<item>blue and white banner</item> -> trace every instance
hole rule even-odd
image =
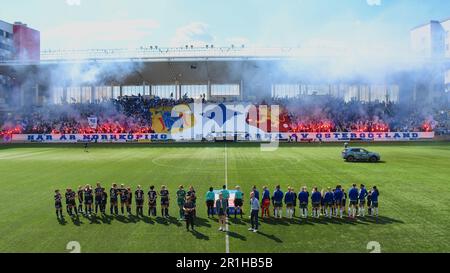
[[[75,143],[82,142],[105,143],[125,143],[129,142],[138,143],[170,141],[168,140],[185,142],[196,141],[204,139],[208,141],[223,140],[232,140],[246,142],[288,141],[295,142],[342,142],[354,140],[365,141],[409,141],[430,139],[434,139],[434,132],[386,132],[381,133],[367,132],[350,132],[318,133],[311,132],[301,133],[249,133],[241,132],[237,133],[229,132],[223,132],[221,133],[209,133],[205,135],[188,137],[184,136],[181,138],[175,134],[73,134],[15,134],[8,137],[8,142],[17,143]]]

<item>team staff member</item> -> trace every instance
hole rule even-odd
[[[196,192],[193,186],[191,185],[189,188],[188,193],[187,191],[187,196],[190,196],[191,200],[194,205],[195,208],[196,206],[196,201],[197,199]],[[195,219],[196,215],[196,208],[193,212],[193,216]]]
[[[214,214],[214,208],[215,194],[213,190],[213,187],[210,187],[208,192],[207,192],[205,197],[206,201],[207,211],[208,219],[211,215],[212,218]]]
[[[253,192],[251,192],[250,196],[251,214],[251,227],[248,229],[249,231],[258,232],[258,223],[259,205],[259,201],[255,196]]]
[[[184,204],[186,200],[186,192],[183,185],[180,185],[178,191],[176,192],[177,198],[177,202],[179,209],[179,221],[185,220],[185,218],[183,216],[185,215]]]
[[[241,218],[243,217],[242,209],[243,203],[243,194],[241,190],[240,191],[240,186],[236,186],[236,189],[234,203],[234,216],[235,220],[237,218],[237,214],[240,214]]]
[[[261,217],[264,218],[265,216],[270,217],[270,191],[269,191],[267,186],[264,186],[263,189],[262,199],[261,206],[262,210]],[[256,193],[255,194],[255,198],[258,199],[259,199]],[[256,187],[255,185],[254,189]],[[255,192],[255,191],[256,190],[252,191]],[[258,194],[259,196],[259,193]]]
[[[136,208],[136,215],[139,216],[143,217],[143,210],[144,196],[144,192],[141,188],[141,185],[138,185],[136,192],[135,190]]]
[[[186,228],[188,232],[189,230],[189,226],[191,226],[191,230],[194,231],[194,219],[195,205],[192,200],[192,196],[188,196],[186,197],[186,201],[183,205],[183,207],[186,223]]]
[[[111,188],[110,191],[110,212],[111,216],[114,212],[115,215],[118,215],[118,197],[119,191],[117,188],[117,184],[115,183],[113,183]]]
[[[161,201],[161,211],[162,217],[169,218],[169,192],[164,184],[161,188],[160,193]]]
[[[62,197],[59,190],[55,190],[54,201],[55,199],[55,206],[56,214],[58,219],[63,219],[64,217],[62,211]]]
[[[151,216],[151,215],[156,216],[156,207],[157,197],[157,193],[154,189],[154,185],[150,186],[148,193],[148,215]]]
[[[215,205],[217,214],[218,214],[219,220],[219,231],[226,231],[226,221],[227,213],[226,215],[227,206],[222,193],[219,193],[219,199],[217,200]]]

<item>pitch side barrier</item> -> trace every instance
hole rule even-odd
[[[269,142],[273,141],[286,142],[334,142],[357,141],[372,141],[376,142],[391,141],[409,141],[432,140],[435,136],[434,132],[349,132],[321,133],[307,132],[305,133],[263,133],[259,134],[239,133],[213,133],[205,135],[197,135],[196,137],[188,138],[173,134],[89,134],[16,134],[7,136],[3,136],[1,142],[6,143],[153,143],[176,142],[198,142],[205,141],[209,142],[222,141],[249,142]]]

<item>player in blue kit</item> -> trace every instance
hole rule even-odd
[[[378,217],[379,195],[379,191],[376,186],[373,186],[371,196],[372,206],[372,214],[376,217]]]
[[[320,192],[319,192],[317,187],[313,187],[313,190],[311,195],[312,209],[312,217],[319,218],[320,214],[320,209],[321,199],[322,197]]]
[[[340,218],[343,218],[343,210],[342,203],[344,195],[341,189],[341,185],[337,185],[337,186],[334,193],[334,198],[336,206],[335,209],[335,215],[337,218],[338,214],[338,210],[340,214]]]
[[[274,207],[274,217],[277,218],[282,218],[282,204],[284,195],[282,191],[280,189],[280,185],[277,185],[275,191],[274,191],[272,199]]]
[[[293,192],[291,187],[288,187],[288,190],[285,195],[284,200],[284,201],[286,205],[286,216],[288,219],[292,219],[293,215],[294,200],[296,199],[295,193]]]
[[[349,205],[350,215],[351,218],[355,218],[357,209],[359,196],[359,192],[357,187],[356,184],[353,184],[351,189],[350,189],[348,193],[348,197],[350,201]]]
[[[367,189],[366,191],[365,185],[361,184],[360,186],[359,195],[358,197],[359,201],[358,215],[362,217],[365,217],[365,212],[366,198],[368,194]]]
[[[333,192],[332,192],[330,187],[329,186],[323,197],[323,200],[325,208],[325,215],[329,217],[327,218],[331,218],[332,216],[332,210],[334,202]]]
[[[302,189],[302,190],[298,195],[299,205],[300,209],[300,213],[303,218],[307,218],[308,216],[308,207],[309,197],[309,193],[306,186],[305,185]]]
[[[270,191],[269,191],[267,186],[264,186],[263,189],[261,205],[262,210],[261,211],[261,217],[262,219],[266,216],[270,218]],[[256,195],[255,193],[255,197],[256,199]],[[256,187],[255,185],[254,190]]]

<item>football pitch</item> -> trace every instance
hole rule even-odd
[[[80,242],[81,252],[212,252],[216,253],[267,252],[285,253],[300,252],[368,252],[367,244],[372,241],[378,242],[382,252],[450,252],[450,143],[445,142],[364,144],[357,145],[381,153],[382,163],[346,163],[340,157],[343,144],[284,144],[274,152],[262,152],[258,144],[219,143],[207,144],[101,145],[90,146],[89,152],[84,152],[82,144],[70,145],[20,145],[0,146],[0,180],[1,196],[0,221],[0,252],[70,252],[65,248],[70,241]],[[341,185],[347,190],[354,183],[362,183],[369,187],[376,185],[380,191],[380,216],[360,218],[356,221],[345,219],[274,219],[262,221],[259,233],[249,232],[249,193],[253,185],[257,185],[259,190],[266,184],[272,193],[276,185],[280,184],[284,193],[288,186],[294,186],[296,193],[305,184],[310,192],[313,186],[323,187]],[[66,222],[59,222],[55,215],[53,195],[56,188],[64,192],[67,187],[75,189],[80,185],[95,184],[98,180],[108,190],[113,182],[132,186],[133,192],[140,183],[147,192],[149,185],[167,185],[171,195],[170,219],[161,219],[158,201],[157,217],[148,217],[144,206],[145,218],[114,216],[71,219],[64,210]],[[220,189],[226,182],[230,188],[240,185],[244,193],[244,219],[229,219],[229,232],[219,232],[217,218],[207,219],[204,196],[210,186]],[[175,199],[175,193],[179,184],[194,186],[197,193],[197,232],[187,232],[183,222],[177,222],[178,210]],[[133,199],[133,214],[135,214],[135,203]],[[106,210],[109,215],[109,201]]]

